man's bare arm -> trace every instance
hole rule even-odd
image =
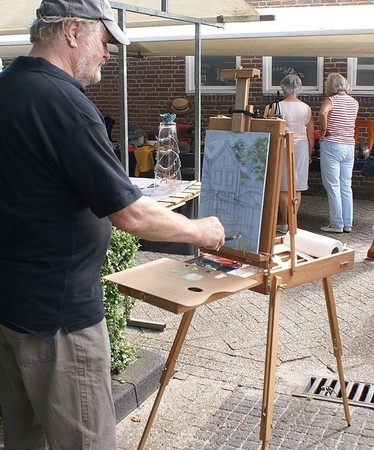
[[[224,243],[224,230],[222,225],[216,217],[211,217],[191,220],[181,214],[176,213],[162,206],[155,201],[147,197],[143,196],[129,206],[110,215],[109,218],[114,226],[129,233],[150,241],[175,242],[187,243],[202,247],[213,249],[219,249]]]

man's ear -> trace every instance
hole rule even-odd
[[[79,31],[80,27],[79,23],[75,21],[72,21],[68,23],[65,28],[65,32],[66,38],[70,46],[70,47],[74,48],[78,47],[77,38]]]

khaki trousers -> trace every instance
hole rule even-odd
[[[51,450],[116,450],[116,422],[111,390],[109,338],[105,321],[91,327],[67,334],[60,330],[49,344],[35,335],[19,333],[0,325],[0,400],[4,421],[4,438],[5,450],[43,450],[47,448]]]

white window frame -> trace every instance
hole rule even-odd
[[[273,94],[280,90],[280,86],[276,86],[272,85],[272,57],[263,57],[263,94]],[[302,94],[323,94],[323,67],[324,57],[317,57],[317,86],[311,86],[303,85]]]
[[[186,56],[186,94],[193,94],[195,91],[195,71],[194,56]],[[201,85],[201,93],[210,94],[235,94],[236,90],[236,86],[217,86]],[[236,55],[236,68],[240,67],[241,61],[241,57]]]
[[[360,94],[372,94],[374,91],[374,86],[357,86],[357,78],[358,62],[358,58],[347,58],[347,80],[349,84],[350,89],[353,93]],[[373,68],[373,77],[374,75],[374,65],[370,65],[371,68]]]

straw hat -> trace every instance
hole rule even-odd
[[[175,113],[175,114],[179,115],[188,114],[193,108],[191,103],[187,98],[179,97],[172,100],[168,107],[169,112]]]

